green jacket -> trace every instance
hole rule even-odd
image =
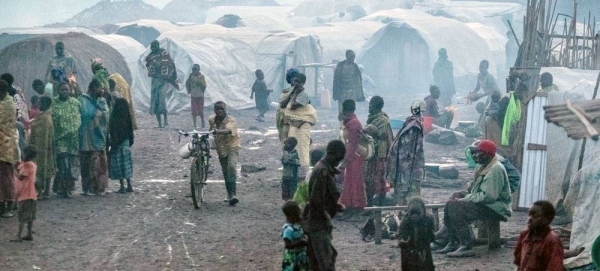
[[[476,173],[475,181],[469,190],[468,193],[463,200],[475,203],[482,203],[506,219],[511,216],[511,195],[510,186],[506,170],[498,160],[495,158],[484,168],[479,168]]]

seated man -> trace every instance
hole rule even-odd
[[[453,119],[454,113],[448,110],[444,110],[440,112],[439,109],[437,100],[439,99],[440,95],[440,90],[438,86],[432,85],[430,88],[430,95],[424,98],[424,100],[426,103],[426,109],[423,115],[425,117],[430,117],[434,118],[434,124],[449,129]]]
[[[448,228],[450,241],[443,250],[438,251],[452,257],[458,257],[471,256],[474,238],[470,226],[473,221],[480,220],[494,219],[504,221],[511,215],[510,202],[511,204],[511,190],[506,170],[496,157],[496,146],[492,141],[486,140],[482,140],[477,147],[472,149],[473,159],[481,166],[476,170],[474,183],[471,186],[466,194],[460,193],[455,193],[450,201],[446,204],[444,212],[444,224]]]

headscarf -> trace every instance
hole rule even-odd
[[[292,83],[292,79],[298,74],[300,73],[299,70],[298,70],[294,68],[290,68],[286,73],[286,80],[288,84],[290,84]]]
[[[104,63],[102,59],[100,58],[93,58],[95,59],[91,60],[91,67],[92,71],[95,71],[96,69],[103,68],[103,63]]]

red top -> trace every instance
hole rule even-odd
[[[37,193],[35,185],[37,166],[33,161],[27,161],[25,162],[20,162],[17,167],[17,178],[15,178],[15,189],[17,193],[17,200],[22,201],[30,199],[37,200]],[[23,177],[22,181],[18,179],[19,175]]]
[[[518,267],[517,271],[562,271],[564,254],[562,243],[559,236],[548,227],[544,232],[542,240],[531,240],[529,234],[529,229],[524,231],[521,233],[516,247],[514,253],[514,264],[519,266]]]

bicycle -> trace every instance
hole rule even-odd
[[[187,132],[179,130],[179,142],[182,135],[186,137],[191,135],[192,137],[191,143],[187,144],[180,149],[180,154],[183,159],[193,158],[190,169],[190,184],[193,204],[195,209],[199,209],[203,201],[204,189],[208,175],[210,152],[210,148],[211,146],[208,139],[212,132],[191,131]]]

